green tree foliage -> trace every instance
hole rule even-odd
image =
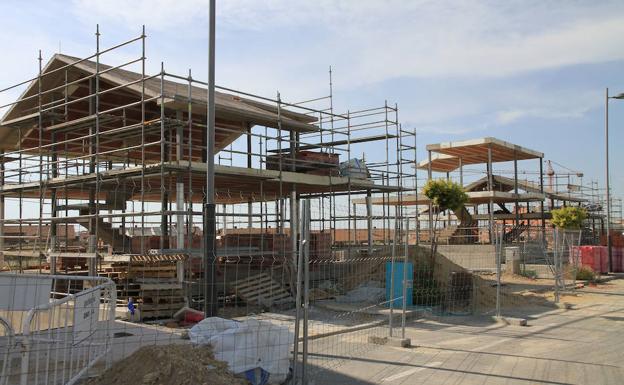
[[[434,225],[432,229],[436,229],[439,218],[441,212],[449,209],[455,211],[462,207],[467,202],[468,197],[461,185],[452,181],[443,179],[437,180],[429,180],[423,188],[423,194],[430,199],[434,207],[437,207]],[[430,279],[433,279],[433,272],[435,264],[435,257],[437,248],[438,236],[437,231],[434,231],[431,241],[430,268]]]
[[[443,179],[436,180],[429,180],[423,188],[423,192],[432,202],[441,211],[449,209],[456,210],[462,207],[467,202],[468,197],[461,185],[452,181]]]
[[[552,210],[552,224],[561,229],[580,229],[584,221],[587,217],[587,213],[585,209],[578,207],[563,207],[559,209]]]

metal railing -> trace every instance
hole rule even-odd
[[[9,274],[1,274],[0,278],[1,294],[0,309],[4,333],[0,337],[4,350],[0,376],[0,384],[75,384],[99,362],[106,358],[105,362],[107,366],[112,362],[110,356],[112,344],[116,297],[116,290],[113,282],[107,278],[76,276]]]

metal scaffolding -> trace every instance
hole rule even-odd
[[[369,200],[416,191],[416,173],[411,166],[416,160],[415,131],[401,128],[396,104],[341,113],[335,112],[330,68],[330,95],[297,103],[284,101],[279,93],[273,99],[217,85],[215,94],[214,189],[217,259],[208,263],[204,258],[204,208],[210,194],[206,173],[211,153],[206,141],[206,89],[209,83],[194,78],[190,70],[185,77],[167,72],[163,62],[159,74],[146,74],[146,36],[144,28],[139,36],[108,48],[100,47],[100,29],[96,30],[96,53],[83,59],[55,53],[45,65],[40,55],[38,76],[0,90],[3,99],[16,99],[1,106],[0,141],[3,152],[0,194],[1,249],[12,270],[99,275],[113,262],[140,256],[181,254],[187,257],[183,281],[189,303],[200,309],[208,297],[222,308],[228,306],[227,279],[240,277],[242,270],[279,274],[281,285],[294,290],[294,264],[298,247],[298,216],[300,199],[311,200],[312,231],[322,242],[315,258],[347,261],[375,252],[374,247],[394,245],[404,215],[399,206],[383,205],[373,208]],[[203,276],[214,267],[216,271],[210,298],[199,286]],[[356,198],[363,197],[370,203],[359,204]],[[116,64],[121,56],[128,59]]]

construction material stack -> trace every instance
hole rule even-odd
[[[134,308],[135,314],[131,318],[137,320],[164,318],[172,318],[175,313],[186,305],[182,282],[184,274],[184,264],[187,259],[187,255],[177,254],[170,255],[124,256],[123,260],[117,256],[115,261],[111,261],[103,268],[99,275],[109,277],[116,283],[117,291],[118,309],[123,307],[123,313]]]

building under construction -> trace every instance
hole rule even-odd
[[[333,107],[330,75],[329,96],[296,103],[283,101],[279,94],[271,98],[219,87],[215,97],[216,118],[215,149],[206,148],[207,84],[192,77],[192,72],[181,76],[166,72],[164,64],[156,75],[146,74],[145,34],[111,48],[98,51],[83,59],[57,53],[46,62],[40,57],[38,75],[1,91],[5,100],[15,94],[17,99],[1,106],[0,145],[2,152],[0,191],[0,250],[11,269],[23,271],[35,269],[52,273],[107,275],[117,280],[119,298],[141,297],[148,286],[144,279],[164,278],[152,289],[183,288],[171,311],[187,304],[202,306],[201,282],[210,284],[223,307],[233,293],[230,283],[245,277],[268,275],[270,292],[288,293],[296,260],[299,200],[310,199],[314,258],[341,261],[372,250],[374,231],[377,244],[390,245],[402,210],[389,204],[374,207],[366,202],[415,190],[415,133],[400,128],[397,107],[388,105],[357,111],[336,112]],[[215,190],[217,234],[204,232],[207,157],[215,156]],[[215,237],[217,259],[208,260],[204,251],[206,237]],[[119,57],[135,57],[116,65]],[[364,204],[356,205],[356,198],[366,197]],[[147,268],[145,262],[159,264]]]

